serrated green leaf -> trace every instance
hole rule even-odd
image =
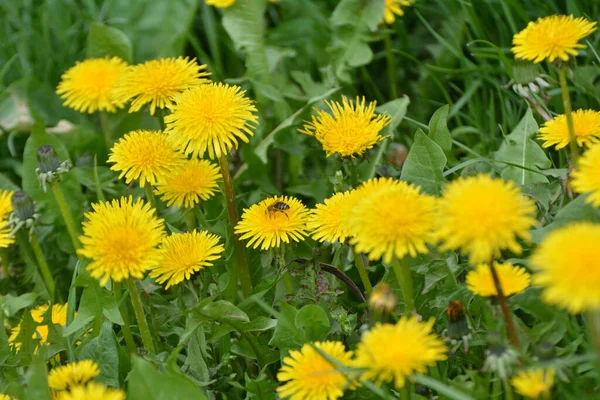
[[[551,162],[548,158],[543,150],[531,137],[538,130],[538,126],[533,116],[531,109],[528,109],[527,113],[509,135],[505,139],[495,156],[496,160],[513,164],[505,167],[501,174],[504,179],[508,180],[512,180],[521,186],[539,182],[546,183],[550,181],[541,173],[534,172],[542,169],[551,168]]]
[[[119,387],[119,362],[118,347],[116,339],[112,330],[111,323],[103,323],[99,336],[93,339],[78,351],[78,360],[92,360],[97,363],[101,373],[94,379],[97,381],[113,387]]]
[[[128,62],[132,62],[132,47],[131,42],[125,33],[118,29],[94,21],[90,26],[90,29],[87,41],[87,58],[99,58],[116,56]]]
[[[437,195],[441,194],[441,190],[444,183],[443,173],[443,169],[447,161],[446,157],[440,146],[426,135],[422,130],[418,130],[415,135],[414,142],[409,151],[408,156],[402,170],[401,179],[416,185],[420,186],[423,192]]]
[[[46,355],[45,349],[42,349],[34,358],[32,363],[28,370],[27,377],[27,386],[25,393],[24,400],[51,400],[51,395],[47,380]]]

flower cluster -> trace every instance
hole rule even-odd
[[[48,385],[53,394],[53,398],[60,400],[126,400],[125,392],[119,389],[108,388],[103,384],[93,381],[101,372],[97,364],[91,360],[84,360],[51,369],[48,378]]]

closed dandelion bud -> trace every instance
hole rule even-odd
[[[13,194],[11,202],[15,214],[20,220],[25,221],[30,219],[34,217],[35,211],[34,205],[32,200],[27,193],[22,191],[18,191]]]
[[[60,166],[60,161],[58,155],[54,149],[51,145],[44,145],[39,147],[37,152],[37,156],[39,171],[43,173],[52,173],[56,171]]]
[[[520,59],[516,59],[512,70],[515,81],[519,84],[525,85],[530,83],[535,80],[539,73],[539,69],[538,65],[532,62]]]
[[[468,322],[466,316],[466,311],[464,305],[460,300],[454,300],[449,303],[447,310],[448,322],[448,336],[450,339],[457,340],[469,335],[469,329]]]
[[[393,292],[388,284],[382,282],[377,285],[372,292],[369,298],[368,304],[371,312],[377,315],[389,315],[394,313],[396,307],[398,302],[397,298]]]
[[[536,350],[536,354],[539,360],[542,361],[549,361],[555,358],[556,354],[552,343],[547,341],[544,341],[538,346]]]

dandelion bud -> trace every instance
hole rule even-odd
[[[449,303],[447,310],[448,322],[448,337],[451,339],[458,340],[468,335],[469,335],[469,328],[466,316],[466,313],[464,305],[460,300],[454,300]]]
[[[51,173],[56,171],[60,166],[60,161],[58,155],[54,149],[51,145],[43,145],[38,148],[37,155],[38,164],[40,172],[45,173]]]
[[[396,297],[388,284],[382,282],[378,284],[372,292],[369,298],[368,305],[369,303],[369,309],[376,315],[388,315],[393,314],[398,302],[397,297]]]
[[[32,200],[27,193],[22,191],[18,191],[13,194],[12,199],[12,204],[14,212],[19,219],[25,221],[34,217],[35,211],[34,205]]]
[[[536,354],[539,360],[542,361],[548,361],[553,359],[557,356],[556,355],[553,344],[551,342],[545,341],[541,343],[540,343],[536,350]]]

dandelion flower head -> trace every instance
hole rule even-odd
[[[117,57],[107,58],[87,59],[77,63],[63,74],[56,91],[59,96],[65,100],[64,105],[77,111],[91,113],[98,111],[116,112],[117,108],[123,108],[124,101],[117,97],[117,86],[127,70],[127,63]]]
[[[504,296],[509,296],[523,292],[526,288],[530,286],[531,276],[523,267],[519,267],[507,262],[502,264],[494,262],[494,266],[501,284],[502,289]],[[466,283],[469,290],[477,295],[485,297],[498,295],[493,279],[489,265],[485,264],[479,264],[475,270],[469,272],[466,277]]]
[[[205,231],[197,231],[195,230],[191,232],[179,233],[174,233],[164,239],[159,249],[160,257],[159,263],[154,267],[149,276],[155,278],[156,282],[160,284],[167,282],[166,289],[185,280],[189,280],[194,273],[214,264],[212,262],[220,258],[224,248],[222,244],[219,244],[220,237]]]
[[[405,182],[387,178],[375,178],[375,182],[367,182],[357,190],[357,194],[363,198],[356,202],[348,218],[349,232],[352,237],[350,243],[356,247],[356,251],[367,253],[371,261],[382,257],[386,263],[391,262],[393,257],[400,259],[407,255],[414,257],[418,254],[428,253],[427,243],[434,241],[435,215],[435,198],[428,195],[420,194],[419,188]]]
[[[57,400],[126,400],[126,393],[119,389],[108,388],[103,384],[91,381],[84,386],[74,386],[68,391],[62,391],[57,394]]]
[[[385,6],[383,22],[387,24],[393,24],[396,19],[396,15],[400,16],[404,15],[403,7],[408,7],[414,4],[415,0],[385,0]]]
[[[210,6],[213,6],[219,8],[227,8],[231,6],[236,3],[234,2],[237,0],[205,0],[205,3]]]
[[[51,389],[56,390],[65,390],[72,387],[85,384],[100,374],[100,370],[97,364],[91,360],[83,360],[55,368],[51,370],[48,376],[48,384]]]
[[[446,360],[447,348],[443,341],[436,335],[432,331],[434,320],[427,322],[420,322],[416,316],[408,317],[404,316],[395,324],[377,324],[369,331],[364,334],[358,345],[353,366],[366,369],[361,378],[365,380],[374,380],[377,385],[394,380],[396,389],[404,388],[406,375],[415,374],[422,374],[426,372],[428,366],[433,366],[437,361]]]
[[[157,247],[161,242],[164,235],[164,222],[156,216],[153,208],[147,203],[141,200],[133,201],[131,196],[113,200],[109,202],[103,202],[92,204],[93,211],[85,214],[86,219],[83,223],[83,234],[80,238],[83,248],[78,250],[79,254],[92,260],[87,268],[93,277],[101,280],[101,285],[105,285],[109,279],[119,282],[131,276],[135,278],[143,278],[144,272],[158,264],[159,254]]]
[[[340,192],[325,200],[323,204],[317,204],[315,209],[311,210],[311,214],[307,223],[307,229],[312,232],[312,236],[315,240],[331,242],[344,242],[348,235],[348,221],[345,216],[347,209],[352,206],[348,203],[355,201],[348,191],[346,192]]]
[[[542,287],[542,300],[548,303],[567,310],[572,313],[579,313],[584,311],[600,309],[600,249],[598,245],[600,238],[600,225],[589,222],[579,222],[564,226],[550,232],[536,249],[529,260],[534,272],[533,283]]]
[[[179,57],[177,58],[165,58],[147,61],[141,64],[130,67],[119,85],[118,94],[124,103],[133,99],[129,112],[139,111],[145,105],[150,103],[150,114],[154,115],[157,109],[163,109],[169,107],[173,104],[173,98],[189,88],[208,83],[209,73],[205,71],[207,65],[199,65],[195,59]]]
[[[534,217],[536,209],[535,204],[529,199],[522,195],[519,189],[513,182],[496,179],[484,174],[465,178],[461,177],[447,185],[443,193],[443,197],[438,201],[438,225],[436,234],[442,242],[441,251],[460,249],[463,255],[468,255],[471,265],[490,262],[492,258],[499,257],[502,250],[507,249],[518,255],[523,249],[516,239],[530,240],[529,228],[536,222]]]
[[[6,226],[10,214],[13,210],[12,203],[12,197],[15,192],[8,190],[0,190],[0,248],[5,248],[10,246],[15,240],[13,236],[11,236],[11,228]]]
[[[239,235],[241,240],[249,239],[247,247],[256,248],[260,246],[261,250],[267,250],[274,247],[278,247],[283,243],[297,242],[303,240],[307,233],[306,223],[309,215],[309,211],[299,200],[292,197],[284,196],[277,196],[262,201],[244,210],[241,220],[235,228],[235,233]],[[280,203],[285,205],[281,208],[276,207]]]
[[[392,120],[388,115],[375,113],[376,102],[366,103],[365,99],[357,98],[354,103],[344,96],[341,103],[325,101],[331,112],[315,109],[317,116],[312,116],[312,121],[306,123],[300,132],[314,136],[322,145],[328,157],[336,153],[343,157],[352,157],[363,154],[366,150],[371,148],[378,142],[386,138],[388,136],[381,136],[380,132]]]
[[[577,144],[580,147],[587,147],[600,141],[600,112],[592,110],[585,110],[579,109],[572,114],[574,131]],[[545,142],[541,145],[545,148],[553,146],[558,150],[565,147],[569,144],[570,139],[566,116],[562,114],[547,122],[540,128],[538,138]]]
[[[107,162],[112,163],[111,170],[120,171],[119,179],[125,177],[126,184],[139,178],[141,187],[147,182],[153,186],[158,180],[167,178],[175,170],[182,166],[185,161],[185,157],[165,134],[159,131],[137,130],[128,133],[113,146]]]
[[[600,207],[600,143],[589,148],[578,160],[577,169],[573,171],[571,175],[572,179],[570,183],[574,191],[578,193],[587,193],[586,203],[590,203],[595,207]]]
[[[315,349],[313,345],[343,365],[350,365],[352,353],[345,350],[344,344],[338,341],[327,341],[310,344],[304,344],[300,350],[291,350],[288,357],[283,358],[282,366],[277,375],[278,382],[286,382],[276,390],[284,398],[288,398],[292,400],[310,399],[317,400],[334,400],[343,396],[344,389],[348,387],[351,381],[347,375],[337,370],[335,366]]]
[[[184,92],[175,99],[175,104],[171,106],[172,113],[164,118],[167,125],[166,131],[183,152],[202,158],[206,151],[211,159],[227,153],[233,148],[237,148],[239,140],[247,143],[254,133],[252,129],[258,122],[254,102],[245,96],[246,92],[239,87],[220,83],[213,83],[195,87]]]
[[[192,208],[202,200],[206,200],[213,196],[218,189],[218,181],[221,176],[218,166],[208,160],[191,159],[184,162],[183,166],[164,179],[159,181],[156,185],[156,193],[160,195],[162,200],[166,202],[168,206],[174,205],[178,207],[184,206],[188,208]]]
[[[515,389],[516,392],[521,395],[528,398],[537,399],[542,395],[549,396],[551,388],[553,385],[555,372],[553,368],[545,369],[536,368],[518,372],[511,380],[511,384]]]
[[[578,42],[596,30],[596,22],[591,22],[582,17],[576,18],[572,16],[560,15],[553,16],[543,17],[534,22],[529,22],[526,28],[513,36],[513,46],[512,50],[516,57],[538,63],[545,60],[552,62],[557,58],[567,62],[571,56],[577,56],[578,52],[577,49],[586,47]]]

